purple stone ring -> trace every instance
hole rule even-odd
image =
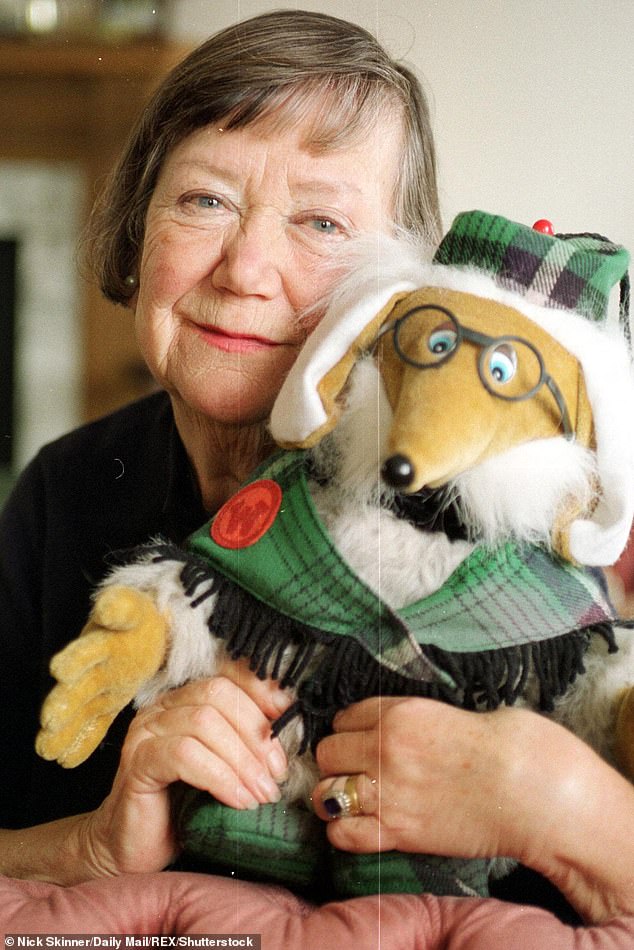
[[[363,810],[359,798],[357,788],[357,776],[335,778],[331,786],[322,796],[322,803],[330,819],[359,816]]]

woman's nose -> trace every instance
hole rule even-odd
[[[255,296],[270,299],[278,294],[282,286],[283,251],[279,225],[262,216],[261,218],[250,218],[241,222],[235,228],[232,233],[225,235],[220,260],[214,270],[211,280],[215,288],[241,296]]]

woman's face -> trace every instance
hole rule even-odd
[[[168,154],[149,205],[135,308],[137,333],[142,352],[154,376],[176,401],[210,419],[230,423],[248,423],[267,418],[283,378],[296,358],[300,346],[321,315],[301,319],[301,314],[329,291],[341,273],[341,255],[348,240],[359,233],[390,230],[392,222],[392,196],[397,175],[401,136],[400,123],[397,119],[368,130],[363,142],[317,154],[303,146],[302,128],[274,132],[255,126],[229,131],[210,126],[193,133]]]

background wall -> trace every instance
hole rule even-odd
[[[549,217],[559,231],[598,231],[634,250],[634,51],[634,3],[630,0],[299,0],[174,0],[171,29],[175,38],[195,42],[238,19],[274,9],[296,7],[330,13],[358,22],[376,34],[395,57],[407,60],[422,78],[430,97],[438,149],[443,212],[446,226],[457,211],[475,207],[495,211],[528,224],[540,217]]]

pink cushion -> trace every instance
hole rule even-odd
[[[164,935],[261,933],[264,947],[302,948],[347,946],[380,948],[386,950],[568,950],[630,950],[634,945],[634,916],[616,918],[599,927],[573,928],[563,925],[544,910],[501,903],[492,899],[438,898],[426,895],[391,895],[366,897],[314,907],[281,888],[253,884],[205,875],[168,872],[121,877],[64,888],[54,885],[0,878],[0,929],[4,934],[19,933],[157,934]]]

